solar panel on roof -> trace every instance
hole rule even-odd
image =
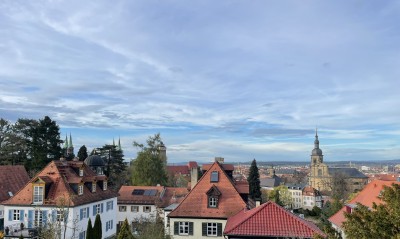
[[[150,190],[145,190],[143,195],[148,196],[150,195]]]
[[[133,189],[132,195],[143,195],[145,191],[146,190],[139,189],[135,189],[134,191]]]
[[[154,189],[150,191],[150,196],[155,196],[157,194],[157,190],[154,190]]]

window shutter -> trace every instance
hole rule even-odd
[[[88,217],[90,216],[89,212],[90,214],[90,208],[88,206],[86,209],[87,213],[85,213],[89,216]]]
[[[65,207],[63,211],[62,209],[62,213],[63,215],[62,214],[65,223],[67,223],[68,219],[69,210],[66,210]],[[89,215],[88,212],[87,215]]]
[[[113,201],[111,201],[111,210],[113,210]]]
[[[33,220],[33,215],[34,211],[33,210],[29,210],[28,213],[28,228],[32,228]]]
[[[174,235],[179,235],[179,222],[174,222]]]
[[[222,236],[222,223],[217,223],[217,236]]]
[[[103,213],[103,203],[101,203],[101,213]]]
[[[83,218],[83,210],[85,209],[80,209],[80,220],[84,219]]]
[[[193,235],[193,222],[189,222],[189,235]]]
[[[47,212],[49,211],[45,210],[43,211],[42,212],[42,221],[43,225],[46,225],[47,221],[47,215],[48,217]]]
[[[20,221],[24,221],[24,210],[20,210]]]
[[[109,222],[110,221],[106,222],[106,233],[108,231],[109,227]]]
[[[202,236],[207,236],[207,223],[202,223]]]
[[[96,214],[96,205],[93,205],[93,216],[97,215]]]
[[[15,210],[10,210],[12,209],[8,210],[9,214],[8,213],[9,218],[8,216],[9,221],[12,221],[13,219],[13,211]]]

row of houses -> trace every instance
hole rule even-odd
[[[176,238],[205,238],[209,237],[224,238],[250,238],[256,235],[267,238],[282,236],[301,236],[301,238],[312,238],[314,234],[325,235],[314,225],[300,218],[278,205],[271,202],[254,208],[254,204],[248,198],[248,184],[243,181],[234,179],[232,175],[233,166],[217,161],[204,167],[204,173],[199,181],[192,181],[191,186],[182,188],[158,186],[151,187],[129,186],[122,186],[118,193],[111,190],[107,187],[107,177],[103,174],[102,165],[98,158],[88,158],[85,162],[60,160],[53,161],[30,180],[25,172],[19,172],[13,168],[6,171],[12,172],[9,177],[11,181],[16,175],[23,175],[18,190],[10,191],[2,200],[2,210],[4,229],[6,233],[6,238],[19,238],[21,235],[26,238],[35,238],[38,232],[34,229],[48,225],[53,225],[54,233],[58,233],[61,237],[82,239],[86,237],[86,230],[89,218],[94,223],[96,215],[100,215],[102,220],[102,230],[103,238],[110,238],[116,234],[118,226],[127,218],[134,231],[138,223],[163,219],[166,233]],[[286,220],[276,223],[277,218]]]

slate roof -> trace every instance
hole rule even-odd
[[[9,192],[11,192],[14,196],[30,179],[23,165],[16,165],[14,166],[8,165],[4,166],[0,166],[0,202],[4,201],[10,198]]]
[[[368,177],[361,172],[355,168],[330,168],[329,166],[328,171],[329,175],[331,175],[331,176],[337,173],[343,174],[348,177],[353,178],[366,178]]]
[[[366,185],[365,187],[357,196],[347,203],[350,205],[353,205],[357,203],[359,203],[371,208],[374,201],[376,204],[380,204],[383,202],[378,197],[381,191],[384,187],[385,186],[390,186],[394,183],[396,184],[400,184],[400,182],[388,181],[379,180],[375,180]],[[345,218],[344,213],[346,210],[346,206],[345,206],[335,214],[329,218],[329,221],[336,225],[336,226],[341,227],[343,222],[345,221]]]
[[[68,205],[73,206],[82,205],[115,197],[117,197],[117,193],[109,189],[103,191],[102,184],[107,178],[103,175],[98,175],[82,162],[78,161],[61,161],[57,160],[51,162],[40,172],[34,177],[13,197],[4,202],[5,205],[33,205],[33,186],[32,184],[38,180],[43,180],[46,184],[45,197],[43,205],[55,206],[60,204],[60,200],[68,200]],[[83,195],[78,195],[77,190],[79,183],[83,183]],[[96,182],[96,192],[92,192],[91,188],[93,182]],[[83,177],[79,177],[79,169],[83,168]]]
[[[218,162],[214,162],[205,173],[195,186],[184,199],[177,208],[172,211],[168,216],[174,218],[214,218],[225,219],[235,214],[246,207],[246,203],[244,202],[231,179],[227,175],[222,167]],[[206,193],[214,186],[217,188],[221,194],[219,197],[217,208],[208,208],[208,196]],[[211,182],[211,175],[214,171],[218,172],[218,182]]]
[[[260,181],[260,186],[263,187],[276,187],[280,185],[282,181],[281,178],[275,175],[270,178],[261,178]]]
[[[224,232],[224,235],[229,236],[237,236],[253,238],[258,237],[269,237],[300,238],[313,238],[314,234],[320,234],[322,237],[326,235],[314,224],[298,217],[272,201],[268,202],[250,210],[243,210],[228,219]]]

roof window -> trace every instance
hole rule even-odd
[[[210,182],[219,182],[219,176],[218,171],[214,171],[210,173],[212,174],[211,175]]]

